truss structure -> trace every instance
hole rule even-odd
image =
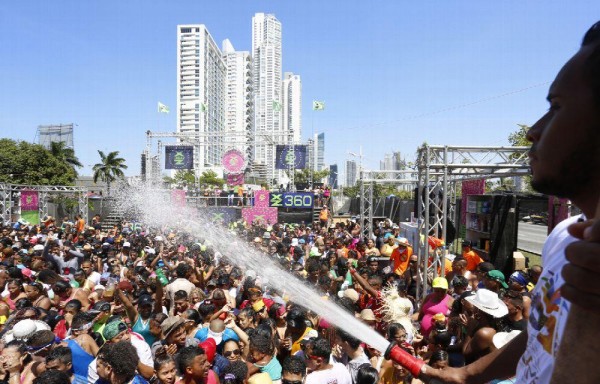
[[[363,236],[370,238],[373,236],[373,204],[374,184],[380,184],[405,185],[416,186],[418,181],[414,177],[416,173],[414,170],[387,170],[375,171],[361,170],[359,175],[360,195],[360,224],[363,231]]]
[[[20,208],[20,197],[21,191],[27,190],[32,191],[37,191],[39,204],[38,208],[40,218],[48,215],[48,203],[51,197],[59,195],[68,196],[76,198],[78,203],[78,213],[87,223],[88,219],[88,198],[87,193],[88,191],[86,187],[70,186],[31,186],[10,184],[0,183],[0,212],[3,223],[11,222],[11,216],[15,208]]]
[[[457,223],[456,200],[458,182],[472,179],[493,178],[516,176],[524,176],[529,174],[528,158],[527,153],[530,147],[507,147],[445,146],[430,146],[426,144],[419,148],[417,155],[418,183],[418,210],[417,215],[421,242],[418,247],[419,263],[422,278],[417,287],[417,299],[423,299],[428,291],[428,281],[427,276],[437,277],[439,268],[443,277],[444,272],[446,247],[435,250],[430,259],[429,252],[428,236],[433,236],[446,241],[447,229],[446,225],[448,218]]]

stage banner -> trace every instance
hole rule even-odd
[[[171,191],[171,201],[175,207],[180,208],[181,208],[186,206],[186,194],[184,190],[180,190],[176,189]]]
[[[266,223],[271,225],[277,223],[278,219],[278,212],[277,208],[269,208],[271,207],[261,208],[254,207],[252,208],[242,208],[242,218],[248,223],[253,223],[262,224]]]
[[[260,208],[264,208],[269,207],[269,191],[263,190],[258,190],[254,192],[254,207]]]
[[[228,224],[237,220],[241,217],[241,210],[235,208],[219,207],[207,207],[205,208],[199,208],[199,212],[208,220],[213,223]]]
[[[481,195],[485,193],[485,179],[477,179],[473,180],[463,181],[461,187],[462,193],[461,216],[461,222],[464,226],[466,223],[467,195]]]
[[[286,145],[276,145],[276,162],[275,169],[289,169],[291,165],[295,169],[302,169],[306,167],[307,151],[307,145],[299,145],[293,146],[293,151],[292,146]]]
[[[193,169],[193,146],[165,146],[165,169]]]
[[[31,211],[38,210],[39,206],[38,191],[30,190],[21,190],[21,211]]]
[[[227,177],[227,184],[231,186],[242,185],[243,185],[245,181],[244,175],[243,173],[241,174],[228,174]]]
[[[40,224],[39,211],[37,210],[33,210],[29,211],[22,211],[21,214],[21,219],[31,224]]]

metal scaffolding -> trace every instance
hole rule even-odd
[[[87,223],[88,219],[88,191],[86,187],[74,186],[31,186],[0,183],[0,208],[1,218],[4,223],[12,222],[11,216],[15,208],[20,208],[20,199],[21,191],[37,191],[39,204],[38,207],[40,218],[48,215],[48,203],[51,197],[58,195],[74,196],[77,200],[78,204],[78,213]]]
[[[437,277],[439,268],[443,277],[445,262],[445,248],[436,250],[431,260],[429,256],[428,236],[434,236],[445,241],[447,233],[446,223],[449,217],[457,223],[456,201],[457,195],[456,187],[458,182],[471,179],[494,178],[517,176],[524,176],[529,174],[528,156],[529,147],[430,146],[425,144],[418,149],[417,157],[418,179],[418,212],[417,212],[420,240],[418,247],[419,265],[422,276],[420,283],[417,287],[417,299],[422,300],[428,292],[428,281],[427,276]]]
[[[397,186],[404,185],[410,185],[416,187],[418,180],[412,179],[417,172],[414,170],[390,170],[370,171],[361,169],[359,176],[360,194],[360,224],[363,232],[363,236],[370,238],[373,236],[373,206],[374,184],[389,184]]]

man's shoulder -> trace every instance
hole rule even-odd
[[[568,233],[568,227],[584,217],[583,215],[577,215],[564,220],[557,225],[548,236],[544,244],[542,252],[542,259],[546,265],[547,259],[545,257],[555,254],[560,253],[564,259],[564,248],[569,244],[578,240]]]

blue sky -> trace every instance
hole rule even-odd
[[[75,122],[75,152],[85,166],[79,173],[90,174],[90,166],[100,160],[96,150],[119,151],[129,164],[128,176],[138,174],[146,130],[174,131],[176,122],[176,25],[190,23],[204,23],[217,43],[228,37],[237,50],[251,50],[251,18],[255,12],[274,13],[283,25],[283,70],[301,74],[303,89],[303,137],[325,131],[326,141],[325,162],[343,164],[362,144],[366,168],[376,169],[385,152],[400,151],[411,161],[420,143],[456,145],[507,145],[508,134],[517,129],[517,123],[532,124],[547,108],[545,97],[549,83],[566,60],[576,51],[585,31],[600,18],[600,1],[443,1],[409,2],[392,0],[370,1],[248,1],[183,1],[22,1],[4,2],[0,10],[0,136],[33,141],[37,125]],[[171,106],[171,114],[158,116],[156,109],[157,100]],[[326,111],[312,112],[312,100],[326,101]]]

